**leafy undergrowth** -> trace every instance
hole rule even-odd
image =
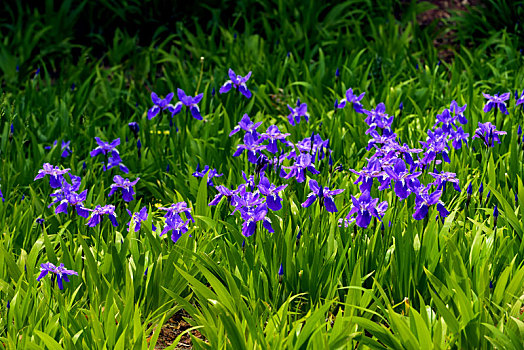
[[[523,57],[510,34],[496,33],[472,49],[462,47],[451,62],[440,62],[430,34],[418,27],[415,18],[428,6],[411,2],[400,20],[380,7],[366,10],[367,1],[350,1],[328,8],[316,2],[301,4],[297,13],[285,2],[254,24],[245,21],[241,32],[229,26],[183,28],[145,47],[121,30],[102,57],[91,56],[89,47],[81,47],[78,63],[68,56],[61,57],[59,69],[42,56],[34,67],[15,70],[17,56],[3,50],[4,88],[0,102],[0,191],[0,256],[0,343],[5,348],[89,348],[142,349],[190,347],[195,349],[366,348],[521,348],[524,334],[524,228],[523,141],[519,125],[523,123]],[[482,96],[509,93],[501,100]],[[228,75],[230,68],[248,80]]]

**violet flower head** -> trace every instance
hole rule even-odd
[[[62,140],[61,143],[61,148],[62,154],[61,152],[61,157],[65,158],[69,156],[71,153],[72,152],[70,146],[71,141],[66,141]]]
[[[140,128],[138,123],[136,122],[131,122],[129,123],[128,124],[129,128],[134,135],[136,139],[138,136]]]
[[[53,188],[60,188],[64,180],[63,175],[69,172],[70,168],[68,168],[61,170],[58,166],[54,167],[49,163],[44,163],[42,169],[38,171],[37,175],[34,179],[34,181],[43,178],[47,175],[51,176],[50,177],[50,186]]]
[[[429,211],[429,207],[433,205],[437,204],[437,209],[441,217],[445,218],[449,213],[444,206],[440,199],[442,192],[440,189],[430,194],[429,191],[431,184],[427,186],[423,186],[421,185],[414,191],[416,195],[415,200],[415,211],[412,217],[417,220],[421,220],[425,218]]]
[[[333,196],[343,193],[344,189],[329,190],[329,187],[321,187],[316,180],[311,179],[309,182],[309,186],[312,192],[308,196],[305,202],[301,204],[303,208],[304,207],[308,207],[314,203],[318,197],[322,206],[322,203],[328,212],[334,213],[338,211],[334,202]]]
[[[142,222],[147,220],[148,217],[147,208],[144,206],[140,211],[133,213],[128,209],[126,209],[131,218],[130,222],[127,223],[128,227],[129,232],[131,227],[134,227],[134,231],[137,232],[140,230]]]
[[[189,96],[181,89],[177,89],[177,95],[180,101],[176,103],[173,110],[171,111],[173,116],[179,113],[184,105],[185,106],[190,109],[189,110],[193,118],[200,120],[204,120],[203,119],[200,113],[200,110],[197,104],[201,101],[203,97],[203,93],[199,94],[194,97]]]
[[[181,221],[182,219],[180,215],[181,213],[185,213],[187,219],[188,219],[194,222],[194,220],[192,216],[191,215],[191,208],[188,207],[186,202],[178,202],[173,204],[169,207],[162,207],[158,209],[168,212],[163,216],[167,219],[180,218]]]
[[[279,193],[285,189],[288,185],[287,184],[279,186],[275,186],[274,184],[271,184],[267,177],[263,176],[258,185],[258,189],[266,198],[267,207],[273,211],[277,211],[282,209],[282,199]]]
[[[374,217],[381,221],[383,214],[387,209],[388,203],[385,201],[379,204],[379,198],[372,198],[369,191],[365,191],[367,192],[362,193],[358,199],[352,195],[351,198],[353,203],[353,207],[349,212],[345,219],[346,221],[346,227],[353,222],[358,226],[362,228],[367,228],[371,221],[372,217]]]
[[[140,177],[133,181],[124,178],[119,175],[113,177],[114,184],[111,184],[111,188],[110,192],[108,196],[112,196],[119,188],[122,193],[122,198],[127,202],[134,200],[133,196],[135,193],[133,187],[139,181]]]
[[[362,104],[360,102],[363,98],[365,96],[365,92],[364,92],[357,96],[358,95],[353,94],[353,90],[351,88],[347,90],[345,94],[346,98],[342,99],[339,104],[335,103],[335,107],[341,109],[345,107],[347,103],[352,103],[354,108],[355,112],[359,113],[363,113],[364,111]]]
[[[462,127],[458,127],[456,131],[452,131],[450,135],[450,140],[452,141],[452,145],[455,149],[459,149],[462,147],[462,143],[465,143],[466,147],[468,144],[469,133],[465,133]]]
[[[106,171],[114,167],[118,166],[122,172],[127,173],[125,174],[129,173],[129,170],[122,161],[122,160],[117,150],[115,149],[108,158],[108,162],[107,167],[105,164],[102,170]],[[137,145],[138,147],[138,143],[137,141]]]
[[[49,273],[54,274],[53,281],[56,276],[58,286],[61,291],[63,288],[63,282],[70,282],[68,276],[74,275],[78,275],[77,271],[65,269],[64,264],[60,264],[58,267],[53,264],[49,262],[41,264],[40,273],[38,277],[37,276],[37,281],[39,281]]]
[[[293,109],[290,105],[286,105],[290,111],[290,113],[287,118],[288,118],[289,123],[293,126],[300,123],[302,116],[307,121],[305,122],[309,122],[309,114],[307,111],[307,103],[303,103],[294,108]]]
[[[261,150],[267,147],[263,145],[260,145],[258,141],[256,141],[251,133],[246,133],[244,136],[244,144],[238,144],[237,149],[233,155],[235,157],[240,156],[245,150],[247,153],[249,162],[256,165],[257,158]]]
[[[409,195],[411,193],[410,188],[412,183],[416,178],[422,174],[422,172],[418,172],[412,173],[407,169],[404,161],[398,158],[394,163],[393,168],[386,168],[385,171],[389,176],[391,180],[395,182],[394,190],[396,195],[401,199],[406,199]]]
[[[188,225],[190,220],[183,221],[179,216],[174,216],[166,218],[164,227],[159,236],[162,236],[172,230],[171,240],[175,243],[181,238],[182,234],[187,232],[189,229]]]
[[[253,123],[247,114],[244,114],[242,118],[238,124],[230,133],[229,135],[230,137],[235,134],[241,130],[243,130],[247,133],[249,133],[253,135],[254,140],[258,140],[258,135],[256,129],[263,123],[261,122]]]
[[[368,124],[369,128],[366,132],[368,135],[373,129],[374,131],[377,127],[381,129],[389,129],[393,121],[394,117],[386,114],[385,104],[380,102],[375,109],[367,110],[362,110],[367,116],[365,120],[366,124]]]
[[[454,117],[462,124],[467,124],[468,120],[467,119],[464,115],[464,111],[466,110],[467,106],[467,104],[461,107],[457,105],[459,104],[454,100],[453,100],[450,105],[450,113],[454,113]]]
[[[223,173],[219,175],[216,169],[211,169],[207,164],[201,172],[200,170],[200,166],[198,163],[197,166],[196,171],[192,174],[194,177],[198,177],[202,178],[206,176],[206,172],[207,174],[207,185],[210,186],[214,186],[212,179],[212,178],[216,177],[220,177],[223,176]]]
[[[285,139],[291,134],[287,133],[281,133],[276,125],[270,125],[267,130],[266,133],[262,134],[258,142],[260,143],[266,140],[268,141],[268,145],[264,147],[268,151],[274,154],[278,151],[277,140],[287,146],[288,142]]]
[[[512,93],[505,93],[499,96],[499,94],[496,94],[492,96],[488,94],[484,93],[483,92],[483,96],[488,100],[485,105],[483,109],[484,112],[486,113],[490,112],[493,108],[498,109],[503,113],[507,115],[509,113],[507,109],[505,101],[506,101],[510,98],[511,94]]]
[[[466,193],[467,191],[468,196],[471,196],[472,194],[472,183],[471,180],[467,188],[467,189]]]
[[[238,192],[235,190],[231,190],[224,186],[220,185],[215,187],[218,192],[219,192],[214,198],[208,205],[209,206],[214,206],[218,204],[223,197],[226,197],[231,203],[232,197]]]
[[[118,138],[109,143],[109,142],[102,141],[99,137],[95,137],[95,140],[98,145],[97,147],[90,152],[91,157],[94,157],[100,154],[101,154],[105,155],[118,153],[118,149],[117,151],[116,148],[120,143],[120,138]]]
[[[280,176],[287,179],[294,177],[296,178],[297,182],[301,183],[305,180],[306,170],[313,174],[317,174],[321,173],[317,170],[312,162],[312,156],[307,153],[300,153],[296,158],[295,162],[292,166],[286,167],[282,167],[291,170],[286,174],[284,170]]]
[[[247,75],[243,77],[239,75],[235,74],[235,73],[232,69],[228,69],[228,74],[230,79],[225,82],[219,90],[220,94],[226,93],[230,91],[232,87],[239,90],[245,97],[249,99],[252,95],[251,91],[247,87],[246,83],[251,76],[251,70]]]
[[[516,100],[516,104],[517,106],[521,104],[524,104],[524,91],[523,89],[521,96]]]
[[[166,109],[168,109],[172,114],[175,108],[171,103],[170,105],[170,103],[174,95],[172,92],[167,95],[164,99],[160,99],[155,92],[152,92],[151,95],[152,102],[154,103],[154,106],[147,111],[148,119],[150,120],[155,117],[158,113]]]
[[[119,225],[116,219],[115,209],[115,205],[108,205],[102,206],[98,205],[93,209],[86,209],[91,212],[91,216],[86,224],[90,227],[94,227],[98,225],[102,220],[102,215],[108,215],[109,218],[113,226],[116,227]]]
[[[256,206],[254,205],[245,206],[240,209],[241,216],[244,221],[242,228],[242,234],[246,237],[252,236],[255,233],[258,221],[263,221],[263,227],[267,229],[271,233],[275,232],[271,225],[271,221],[266,217],[268,211],[266,203],[261,203],[257,202]]]
[[[496,130],[496,126],[489,122],[484,123],[478,122],[478,127],[475,132],[473,139],[478,138],[482,138],[486,146],[490,147],[494,147],[496,142],[500,144],[501,142],[499,138],[500,135],[504,135],[507,133],[504,131],[500,131]]]
[[[456,174],[452,172],[431,172],[428,174],[435,178],[435,180],[433,184],[437,186],[437,190],[441,190],[442,188],[445,192],[445,186],[447,182],[451,183],[453,187],[457,192],[461,191],[459,184],[459,180],[460,179],[456,178]]]

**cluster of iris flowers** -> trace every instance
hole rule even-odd
[[[392,190],[400,201],[407,199],[411,194],[415,196],[413,218],[419,220],[427,217],[430,207],[435,206],[441,218],[445,218],[449,213],[441,199],[448,183],[457,191],[461,191],[456,173],[439,171],[435,167],[443,162],[450,162],[449,153],[452,147],[457,150],[468,143],[469,136],[462,128],[468,121],[464,114],[467,105],[459,106],[455,100],[437,116],[435,124],[427,133],[426,139],[420,142],[421,148],[412,148],[401,141],[392,129],[394,115],[387,115],[385,104],[380,102],[375,108],[366,109],[362,103],[365,93],[357,94],[348,88],[343,99],[335,102],[336,109],[342,109],[351,104],[355,112],[362,115],[368,127],[365,133],[370,137],[366,149],[373,152],[361,170],[349,169],[356,177],[355,184],[359,185],[360,193],[357,197],[351,195],[352,207],[346,217],[339,222],[347,227],[352,224],[364,228],[369,226],[373,217],[381,221],[388,207],[388,202],[371,197],[376,184],[378,191]],[[215,206],[225,197],[232,208],[231,216],[238,212],[242,221],[242,233],[246,238],[255,234],[258,221],[269,232],[274,232],[268,213],[282,210],[283,192],[289,184],[271,183],[267,173],[272,171],[282,180],[296,179],[297,183],[303,183],[307,176],[311,177],[320,173],[316,165],[328,155],[331,172],[333,162],[328,140],[315,133],[295,143],[288,139],[290,133],[282,132],[277,125],[269,125],[265,132],[257,131],[263,122],[255,122],[245,113],[236,127],[229,133],[230,137],[243,130],[243,143],[238,144],[233,156],[238,157],[244,153],[249,163],[254,164],[254,175],[248,175],[243,171],[244,182],[234,188],[214,184],[213,179],[224,175],[206,165],[201,170],[199,164],[192,176],[207,177],[207,185],[216,188],[217,194],[208,205]],[[61,169],[46,162],[34,180],[40,179],[48,175],[50,185],[55,191],[50,195],[53,199],[49,207],[56,205],[55,214],[66,213],[71,206],[80,217],[88,218],[87,226],[95,228],[106,214],[114,227],[118,226],[114,205],[110,204],[88,208],[84,206],[87,196],[87,190],[80,191],[82,178],[69,173],[70,169]],[[182,89],[177,89],[178,103],[170,104],[175,94],[171,93],[161,100],[155,92],[151,94],[153,105],[147,112],[148,120],[165,111],[169,111],[173,117],[185,106],[194,119],[203,120],[198,104],[204,95],[188,96]],[[183,233],[188,232],[190,222],[194,222],[191,211],[186,202],[180,202],[159,209],[166,212],[163,216],[163,227],[160,236],[170,232],[172,241],[177,242]],[[316,179],[310,179],[308,183],[310,191],[301,206],[307,208],[316,202],[329,213],[337,212],[334,197],[342,193],[345,189],[331,189],[318,183]],[[97,147],[90,152],[91,157],[104,156],[103,171],[116,167],[126,174],[130,171],[123,163],[117,148],[120,143],[120,138],[107,143],[96,136]],[[125,203],[134,200],[134,187],[140,179],[131,180],[115,174],[110,191],[109,198],[119,191]],[[235,88],[248,99],[253,95],[246,85],[252,72],[243,77],[229,69],[229,78],[218,91],[223,94]],[[495,142],[500,143],[500,136],[505,134],[489,122],[480,123],[473,137],[482,139],[487,147],[494,147]],[[38,281],[50,272],[56,276],[60,290],[69,277],[77,272],[47,263],[42,265]],[[297,100],[295,109],[288,105],[290,112],[287,118],[291,126],[299,124],[302,117],[308,122],[310,117],[307,111],[307,104]],[[505,102],[510,94],[492,95],[483,94],[488,100],[484,108],[485,113],[495,109],[508,114]],[[143,223],[149,217],[146,206],[134,213],[126,209],[130,217],[129,228],[139,232]],[[133,122],[128,124],[135,137],[140,151],[139,123]],[[67,157],[71,152],[69,142],[62,141],[62,157]],[[424,184],[419,180],[424,173],[431,176],[434,181]],[[524,103],[524,90],[521,97],[515,94],[517,105]],[[471,191],[471,183],[468,187],[468,199]]]

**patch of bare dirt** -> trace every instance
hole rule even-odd
[[[448,62],[454,57],[454,50],[458,44],[456,40],[456,29],[445,30],[445,27],[454,24],[447,21],[451,16],[451,11],[468,11],[468,7],[478,6],[481,0],[426,0],[430,3],[438,7],[437,8],[426,11],[417,16],[417,22],[423,27],[428,26],[436,20],[436,29],[439,34],[433,42],[438,51],[440,59]]]
[[[162,327],[155,349],[164,349],[173,344],[174,340],[183,332],[192,326],[184,320],[191,317],[184,310],[180,310],[167,321]],[[177,345],[176,349],[192,349],[192,345],[191,338],[189,334],[190,333],[199,339],[206,340],[198,330],[194,330],[183,335],[180,341]]]

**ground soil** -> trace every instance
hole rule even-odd
[[[423,12],[417,16],[417,22],[424,27],[435,23],[436,25],[435,29],[438,34],[433,43],[438,50],[439,58],[447,62],[451,61],[458,44],[455,38],[456,34],[456,29],[453,28],[453,24],[447,20],[451,17],[451,11],[468,11],[468,8],[480,5],[481,0],[425,0],[436,6],[436,8]]]
[[[171,317],[162,327],[155,349],[164,349],[172,344],[177,337],[183,332],[192,326],[185,320],[191,317],[183,309]],[[177,345],[176,349],[191,349],[192,347],[191,338],[188,332],[187,334],[183,335],[180,342]],[[201,333],[197,330],[189,332],[194,336],[200,339],[205,340]]]

